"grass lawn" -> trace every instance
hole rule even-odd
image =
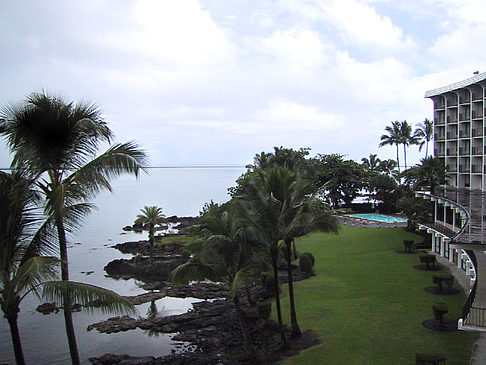
[[[474,336],[471,332],[438,333],[427,330],[420,324],[424,320],[433,317],[431,305],[439,301],[445,301],[449,306],[449,312],[446,318],[459,318],[465,298],[464,294],[441,297],[427,293],[422,289],[432,285],[432,273],[413,269],[414,265],[419,264],[419,255],[397,254],[394,250],[403,248],[403,239],[421,239],[415,235],[396,228],[385,229],[359,228],[343,226],[339,235],[317,233],[297,240],[297,247],[300,252],[312,252],[316,259],[315,271],[317,275],[307,280],[296,283],[296,303],[298,320],[302,330],[313,329],[320,334],[322,344],[306,350],[284,362],[284,364],[415,364],[415,352],[443,352],[446,356],[448,365],[457,364],[468,364]],[[286,286],[283,290],[282,307],[285,323],[290,323],[289,316],[288,294]]]

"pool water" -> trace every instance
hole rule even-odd
[[[399,218],[397,217],[384,215],[380,214],[371,213],[368,213],[364,214],[350,214],[350,216],[354,217],[361,218],[378,221],[381,222],[391,223],[398,222],[407,222],[407,219]]]

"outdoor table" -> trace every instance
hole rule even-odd
[[[416,365],[439,365],[446,364],[446,360],[445,356],[441,353],[416,353]]]
[[[438,285],[439,291],[442,291],[444,287],[443,286],[444,282],[445,283],[448,289],[451,290],[453,285],[454,279],[452,275],[443,273],[444,274],[437,274],[433,275],[433,283],[437,285]]]
[[[428,270],[431,270],[430,265],[431,263],[432,265],[432,269],[435,269],[435,263],[436,259],[435,255],[427,254],[425,255],[421,255],[420,258],[420,262],[425,263],[427,267]]]
[[[408,253],[413,253],[414,249],[414,240],[404,240],[405,251]]]
[[[433,305],[432,304],[432,308],[434,313],[434,318],[439,321],[440,321],[441,327],[443,326],[443,318],[446,313],[448,313],[448,306],[446,303],[442,302],[439,302]]]

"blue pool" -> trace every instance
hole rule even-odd
[[[368,213],[364,214],[350,214],[349,216],[366,219],[382,222],[390,223],[399,222],[407,222],[407,219],[399,218],[397,217],[384,215],[380,214],[371,213]]]

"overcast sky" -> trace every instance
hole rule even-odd
[[[152,165],[185,164],[248,164],[259,151],[271,151],[273,146],[310,147],[313,153],[341,153],[358,160],[374,152],[383,158],[394,158],[395,151],[393,147],[377,148],[386,125],[395,120],[406,120],[414,124],[432,116],[432,101],[423,98],[425,91],[473,76],[474,71],[486,71],[486,54],[483,49],[486,36],[486,0],[395,0],[391,1],[355,0],[284,0],[278,1],[252,0],[153,0],[123,1],[117,0],[47,1],[4,0],[0,2],[0,105],[20,101],[29,93],[44,90],[69,100],[94,102],[99,105],[118,141],[136,140],[148,151]],[[7,166],[10,160],[4,150],[0,155],[0,165]],[[420,154],[410,151],[411,162],[418,162]]]

